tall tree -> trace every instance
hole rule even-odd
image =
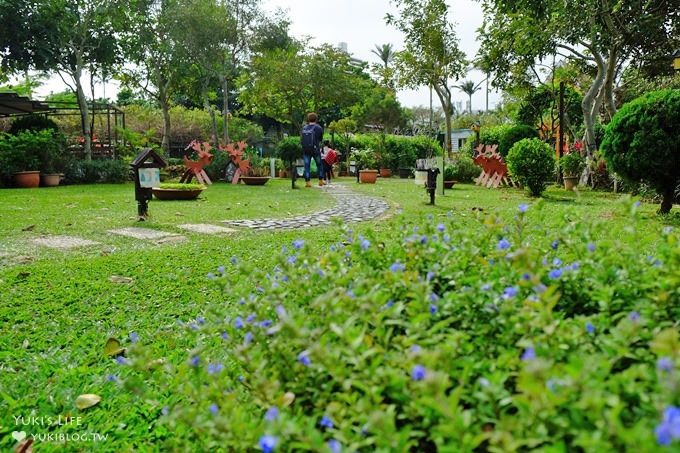
[[[317,48],[298,46],[268,50],[253,57],[246,73],[239,80],[241,89],[239,99],[244,111],[255,114],[259,113],[291,126],[296,133],[301,128],[305,115],[308,111],[346,110],[362,99],[373,81],[363,72],[363,67],[358,67],[353,64],[348,54],[325,44]]]
[[[62,80],[76,95],[81,118],[85,155],[86,159],[91,159],[91,130],[88,101],[84,90],[83,77],[87,71],[92,82],[96,74],[111,73],[112,67],[119,63],[119,32],[126,23],[122,16],[137,2],[124,2],[120,0],[46,0],[39,2],[28,2],[24,0],[8,0],[0,3],[0,17],[3,25],[0,31],[0,40],[3,44],[0,55],[4,69],[14,72],[33,70],[56,72]]]
[[[531,86],[537,74],[536,65],[548,56],[557,55],[579,62],[585,71],[592,71],[594,76],[583,97],[582,111],[585,128],[585,142],[590,153],[595,149],[594,124],[603,105],[609,118],[616,112],[614,89],[617,78],[622,68],[628,65],[655,67],[661,61],[668,61],[668,56],[678,44],[678,32],[680,28],[680,0],[665,0],[641,2],[637,0],[566,0],[558,2],[550,0],[482,0],[485,17],[481,32],[479,66],[494,74],[494,85],[506,89],[523,83]]]
[[[390,43],[380,45],[376,44],[374,48],[370,51],[381,60],[382,64],[380,65],[372,65],[373,72],[377,74],[380,79],[383,86],[394,90],[393,76],[394,70],[391,65],[394,59],[395,52],[392,44]]]
[[[469,99],[468,108],[468,112],[472,114],[472,95],[480,89],[483,82],[478,83],[480,84],[475,85],[473,81],[469,80],[465,80],[459,84],[452,87],[457,88],[464,93],[468,95]]]
[[[175,29],[172,25],[171,16],[173,12],[174,2],[170,0],[153,0],[148,3],[140,5],[138,10],[130,12],[131,32],[125,41],[125,52],[126,60],[132,64],[122,68],[115,76],[126,86],[133,87],[143,92],[145,96],[157,103],[161,110],[163,118],[163,123],[161,147],[168,152],[170,143],[171,121],[170,113],[171,100],[178,89],[181,69],[186,62],[182,60],[183,54],[176,37],[172,34]]]
[[[448,8],[445,0],[393,0],[400,10],[400,16],[387,15],[387,23],[403,31],[406,45],[404,50],[396,53],[395,58],[400,86],[411,88],[422,86],[429,86],[435,91],[444,112],[448,154],[452,153],[451,136],[451,120],[453,109],[449,80],[457,79],[464,74],[466,65],[465,54],[458,48],[458,40],[453,26],[448,19]]]

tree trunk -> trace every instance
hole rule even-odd
[[[221,78],[223,93],[223,140],[225,145],[229,143],[230,140],[229,135],[229,118],[228,95],[228,81],[226,76]]]
[[[204,107],[208,112],[210,116],[211,120],[212,132],[212,144],[216,149],[219,145],[218,140],[218,133],[215,113],[213,108],[210,104],[208,95],[207,91],[204,91],[203,96],[204,103]]]
[[[451,100],[450,93],[445,87],[438,84],[434,84],[433,87],[439,99],[445,115],[445,129],[446,133],[445,140],[445,144],[446,154],[449,158],[452,157],[451,128],[452,130],[451,121]]]
[[[614,81],[617,65],[618,48],[614,46],[610,49],[606,69],[606,74],[604,82],[604,96],[603,98],[606,112],[608,116],[608,120],[612,119],[616,112],[616,108],[613,91]]]
[[[170,146],[170,141],[171,121],[169,111],[170,106],[168,101],[167,88],[168,81],[163,79],[161,72],[159,68],[154,68],[157,90],[157,94],[156,98],[162,111],[163,119],[163,125],[161,147],[169,156]]]
[[[81,123],[84,140],[84,156],[86,160],[91,160],[92,156],[91,145],[91,131],[89,119],[89,111],[87,101],[81,81],[82,70],[81,67],[76,67],[73,72],[72,76],[76,85],[76,95],[81,117]]]
[[[662,199],[658,213],[665,214],[669,213],[672,207],[673,203],[674,196],[674,192],[673,186],[664,190],[662,194]]]

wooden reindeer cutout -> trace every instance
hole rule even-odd
[[[194,176],[195,176],[199,183],[208,185],[212,183],[204,169],[204,167],[212,162],[214,156],[209,152],[212,146],[207,142],[201,143],[195,140],[193,140],[185,149],[185,151],[191,149],[196,152],[199,158],[198,161],[189,160],[185,154],[183,157],[186,170],[180,179],[180,183],[190,183]]]

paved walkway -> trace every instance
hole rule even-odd
[[[224,221],[225,224],[238,227],[245,227],[257,230],[278,230],[295,229],[330,224],[333,217],[338,217],[347,222],[357,222],[374,219],[386,212],[389,206],[385,201],[353,192],[344,184],[333,184],[316,189],[328,192],[335,198],[337,203],[334,207],[313,213],[280,219],[259,219]]]
[[[389,208],[388,203],[376,198],[355,193],[346,184],[333,184],[329,186],[317,187],[311,190],[321,190],[333,196],[335,203],[333,207],[319,211],[293,217],[278,219],[256,219],[221,221],[226,226],[221,226],[210,224],[181,224],[176,227],[185,231],[204,234],[231,234],[237,231],[231,227],[250,228],[256,230],[289,230],[330,224],[333,218],[339,218],[343,221],[348,223],[365,221],[377,218],[385,213]],[[109,233],[162,244],[187,240],[188,238],[176,232],[165,231],[141,227],[129,227],[109,230]],[[61,249],[65,250],[80,247],[101,244],[87,239],[63,235],[44,235],[36,238],[28,239],[32,243],[44,247]]]

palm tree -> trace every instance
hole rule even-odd
[[[374,49],[371,50],[371,52],[378,56],[383,63],[385,69],[389,68],[389,64],[393,60],[394,52],[392,44],[388,43],[389,44],[384,44],[380,45],[376,44]]]
[[[472,113],[472,96],[475,92],[479,90],[481,86],[484,81],[480,82],[479,84],[475,85],[473,81],[469,80],[465,80],[459,85],[454,85],[454,87],[465,93],[469,96],[469,113]]]

